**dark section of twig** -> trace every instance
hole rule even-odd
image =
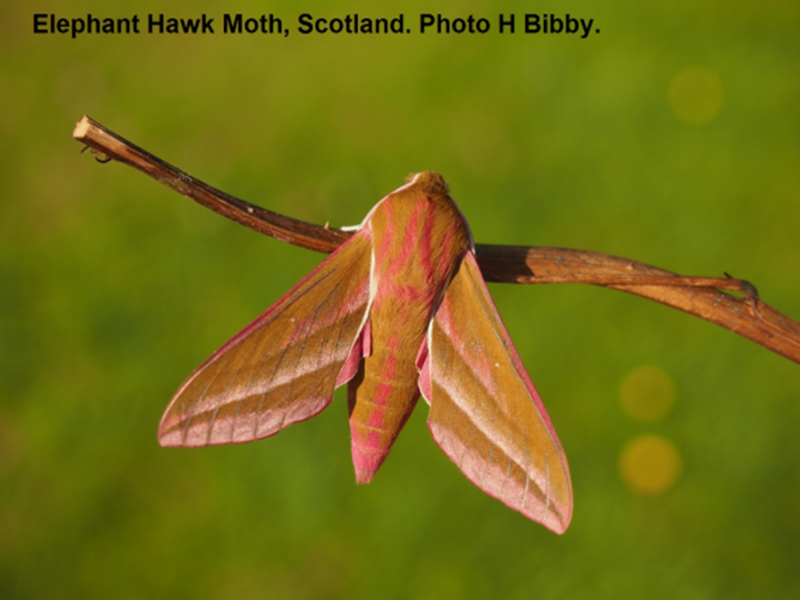
[[[591,283],[641,296],[681,310],[722,326],[767,348],[795,362],[800,363],[800,324],[779,313],[760,300],[749,283],[733,279],[726,280],[735,283],[732,289],[740,289],[745,295],[742,299],[719,290],[726,279],[681,277],[664,270],[632,260],[594,252],[559,248],[478,245],[477,250],[480,267],[492,273],[492,280],[525,283]]]
[[[608,287],[650,299],[695,315],[733,331],[795,362],[800,363],[800,324],[777,312],[759,299],[753,286],[746,281],[730,278],[683,277],[639,262],[594,252],[558,248],[503,246],[478,244],[475,251],[486,281],[510,283],[583,283]],[[190,176],[122,138],[85,115],[74,129],[73,137],[106,157],[130,165],[196,202],[255,231],[298,246],[325,253],[331,252],[353,234],[307,223],[272,212],[228,195]],[[744,294],[743,299],[722,291],[722,289],[738,290]]]

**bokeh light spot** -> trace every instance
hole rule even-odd
[[[668,99],[673,110],[679,118],[689,123],[698,124],[710,121],[718,114],[723,102],[723,91],[721,83],[718,77],[713,71],[698,67],[691,67],[680,72],[673,77],[668,86]]]
[[[674,383],[670,375],[664,370],[658,367],[648,365],[644,365],[628,373],[623,380],[620,389],[620,396],[622,405],[625,411],[635,418],[646,421],[653,421],[663,418],[672,410],[676,395]]]
[[[678,479],[681,469],[681,461],[680,454],[676,446],[668,439],[655,435],[644,435],[636,438],[627,444],[620,455],[619,464],[620,475],[627,486],[636,492],[642,494],[654,495],[663,493],[671,488]]]

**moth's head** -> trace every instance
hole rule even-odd
[[[445,195],[449,195],[449,190],[447,185],[443,178],[439,173],[428,171],[408,175],[406,181],[411,184],[415,184],[419,186],[423,189],[430,192]]]

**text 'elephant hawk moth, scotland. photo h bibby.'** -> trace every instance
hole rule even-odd
[[[443,451],[474,484],[518,512],[560,534],[570,523],[573,505],[571,483],[565,455],[543,404],[523,366],[492,301],[476,261],[470,229],[439,174],[424,171],[379,202],[366,217],[357,232],[276,303],[199,366],[172,398],[160,425],[159,440],[163,446],[198,446],[244,442],[269,437],[291,424],[308,419],[330,405],[335,388],[347,382],[354,467],[358,483],[370,483],[421,395],[430,405],[428,423],[431,434]]]

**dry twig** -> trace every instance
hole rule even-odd
[[[759,299],[753,286],[746,281],[730,278],[685,277],[635,261],[595,252],[550,247],[489,245],[477,244],[475,253],[486,281],[512,283],[582,283],[602,286],[641,296],[681,310],[722,326],[800,364],[800,324],[777,312]],[[353,233],[310,224],[278,214],[228,195],[192,177],[122,138],[85,115],[74,127],[73,137],[104,157],[132,166],[187,197],[224,216],[263,234],[312,250],[330,253]],[[739,290],[745,297],[737,297],[723,290]]]

